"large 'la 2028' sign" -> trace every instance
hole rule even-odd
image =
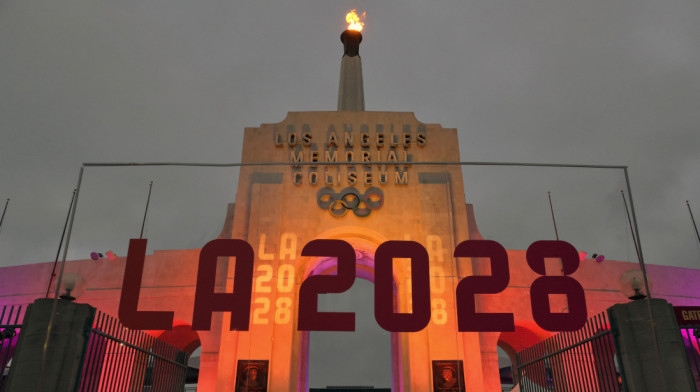
[[[431,319],[429,268],[428,252],[421,244],[411,241],[386,241],[378,247],[374,256],[374,306],[376,322],[389,332],[415,332],[424,329]],[[200,253],[192,323],[193,330],[210,330],[212,312],[231,312],[230,330],[249,331],[254,261],[254,251],[246,241],[234,239],[218,239],[205,244]],[[533,319],[543,329],[551,331],[568,331],[580,329],[587,320],[587,309],[583,287],[570,275],[579,267],[579,257],[574,247],[565,241],[536,241],[528,248],[526,254],[527,263],[534,272],[541,275],[531,284],[530,293]],[[297,329],[305,331],[355,331],[355,313],[318,311],[318,293],[342,293],[353,285],[356,274],[356,255],[352,245],[342,240],[318,239],[310,242],[303,248],[301,256],[337,258],[337,275],[311,275],[302,282],[299,291],[298,318]],[[506,289],[510,280],[507,252],[498,242],[487,240],[467,240],[459,244],[454,251],[454,257],[489,258],[491,267],[491,275],[468,276],[460,280],[456,289],[458,331],[462,332],[514,331],[514,318],[512,313],[476,313],[475,294],[496,294]],[[137,311],[147,240],[143,239],[130,240],[119,309],[119,320],[127,327],[133,329],[166,330],[172,327],[174,311]],[[412,311],[408,313],[395,312],[394,307],[393,258],[410,258]],[[216,265],[218,257],[236,257],[234,290],[230,293],[215,292]],[[568,313],[553,313],[550,309],[549,294],[564,294],[568,300]],[[561,258],[563,276],[547,276],[545,270],[545,258]]]

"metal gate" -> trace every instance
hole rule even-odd
[[[87,347],[80,386],[78,392],[104,392],[108,391],[123,392],[157,392],[184,391],[189,354],[165,343],[146,333],[125,328],[118,320],[113,317],[98,311],[93,326]]]
[[[91,331],[84,337],[88,339],[79,375],[78,392],[174,392],[184,391],[189,354],[141,331],[130,330],[126,328],[115,318],[98,311],[93,319]],[[0,392],[4,391],[6,385],[12,358],[21,347],[17,347],[19,335],[27,308],[15,305],[0,307],[0,364],[2,371],[0,382]]]
[[[516,354],[516,366],[521,392],[568,391],[596,391],[615,392],[627,390],[624,372],[616,355],[613,330],[606,311],[589,319],[582,329],[571,332],[562,332],[524,350]]]
[[[686,307],[674,307],[676,315],[676,319],[679,325],[692,375],[695,383],[696,390],[700,391],[700,307]]]
[[[0,367],[1,371],[0,376],[0,392],[4,391],[12,358],[16,349],[19,336],[18,335],[22,326],[23,321],[26,308],[19,305],[3,306],[0,310]]]
[[[695,384],[696,390],[700,391],[700,325],[692,327],[684,327],[680,330],[684,340],[686,352]]]

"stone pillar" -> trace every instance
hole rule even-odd
[[[648,300],[639,300],[624,304],[617,304],[610,308],[611,318],[617,329],[616,344],[628,384],[629,392],[656,392],[660,391],[675,392],[695,392],[695,388],[684,346],[673,308],[668,302],[662,299],[651,299],[651,306],[653,317],[653,325],[650,320]],[[656,345],[654,339],[654,330],[656,335]]]
[[[90,305],[58,300],[45,360],[42,367],[43,352],[54,299],[39,299],[29,306],[23,323],[8,380],[6,392],[24,392],[28,391],[47,392],[71,392],[75,390],[81,374],[83,358],[90,334],[95,311]]]
[[[216,387],[218,364],[218,360],[219,352],[205,352],[203,347],[200,356],[200,363],[198,385],[198,391],[215,391]],[[216,347],[217,351],[218,347]]]
[[[344,45],[344,54],[341,61],[341,65],[340,80],[338,96],[338,111],[365,111],[363,84],[362,69],[361,60],[359,54],[359,45],[362,40],[362,36],[360,32],[352,30],[346,30],[341,35],[341,40]]]

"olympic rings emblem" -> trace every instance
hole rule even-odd
[[[384,202],[384,196],[382,190],[376,187],[369,187],[363,194],[353,187],[347,187],[337,194],[331,187],[324,187],[317,192],[317,202],[319,207],[323,209],[327,209],[332,217],[341,217],[346,215],[348,210],[352,210],[355,215],[359,217],[368,217],[372,211],[382,207]]]

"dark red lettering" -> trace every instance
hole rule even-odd
[[[545,265],[545,258],[561,258],[563,275],[569,275],[576,271],[579,265],[579,259],[576,249],[570,244],[564,241],[536,241],[528,247],[526,254],[527,262],[533,271],[543,276],[536,279],[532,284],[530,290],[533,320],[542,328],[549,331],[574,331],[583,327],[587,319],[587,309],[584,291],[580,283],[570,276],[546,276]],[[567,296],[568,304],[568,313],[551,313],[549,294],[563,294]]]
[[[415,332],[424,329],[428,324],[431,317],[429,271],[429,262],[428,255],[424,247],[417,242],[409,241],[386,241],[378,247],[375,254],[375,319],[382,328],[390,332]],[[393,258],[411,258],[412,309],[412,313],[397,313],[394,304]]]
[[[119,319],[125,327],[136,330],[170,330],[173,324],[174,312],[164,311],[137,311],[140,294],[145,256],[147,244],[147,239],[130,239],[124,274],[118,313]]]
[[[221,312],[227,311],[231,312],[230,330],[249,331],[249,324],[252,289],[252,281],[254,261],[254,253],[252,248],[246,241],[235,239],[217,239],[205,244],[200,253],[192,326],[192,330],[210,330],[212,313],[216,311]],[[218,257],[235,257],[234,284],[232,293],[214,293]]]
[[[307,277],[299,288],[298,330],[303,331],[355,331],[355,314],[351,312],[318,312],[318,294],[325,293],[343,293],[353,285],[355,278],[356,266],[355,252],[351,245],[341,240],[319,239],[309,242],[303,249],[301,255],[317,257],[337,257],[337,275],[319,275]]]
[[[411,241],[388,241],[378,247],[375,256],[375,319],[380,326],[389,332],[414,332],[425,329],[431,317],[428,253],[421,244]],[[192,324],[193,330],[210,330],[212,312],[231,312],[230,330],[249,331],[254,261],[254,251],[246,241],[231,239],[218,239],[205,244],[200,254]],[[579,267],[579,257],[574,247],[565,241],[537,241],[528,248],[526,254],[527,263],[533,271],[542,276],[533,281],[530,292],[533,319],[543,329],[551,331],[574,331],[584,326],[587,318],[587,308],[584,291],[580,283],[570,276]],[[355,315],[351,312],[318,312],[318,293],[343,293],[354,284],[356,269],[355,250],[343,240],[320,239],[309,242],[301,252],[302,257],[337,257],[337,274],[310,276],[299,286],[298,331],[355,331]],[[510,279],[507,251],[498,242],[487,240],[468,240],[459,244],[454,251],[454,257],[486,258],[490,261],[491,275],[466,276],[457,284],[456,295],[458,330],[462,332],[482,332],[515,331],[513,313],[477,313],[475,294],[497,294],[506,289]],[[147,239],[130,239],[118,312],[121,323],[130,329],[168,330],[172,328],[174,311],[138,311]],[[393,262],[395,258],[409,258],[411,263],[411,289],[412,313],[399,313],[396,304],[396,287],[393,277]],[[215,293],[218,257],[235,257],[234,285],[232,293]],[[551,312],[550,299],[551,294],[566,295],[568,312]],[[563,276],[546,276],[545,258],[561,259]],[[690,318],[697,315],[688,313]]]
[[[497,242],[489,240],[466,240],[457,246],[454,253],[455,257],[489,258],[491,266],[491,276],[471,276],[463,278],[458,284],[456,291],[458,330],[462,332],[482,332],[515,331],[513,313],[477,313],[475,294],[494,294],[499,293],[506,289],[510,280],[508,259],[506,250]]]

